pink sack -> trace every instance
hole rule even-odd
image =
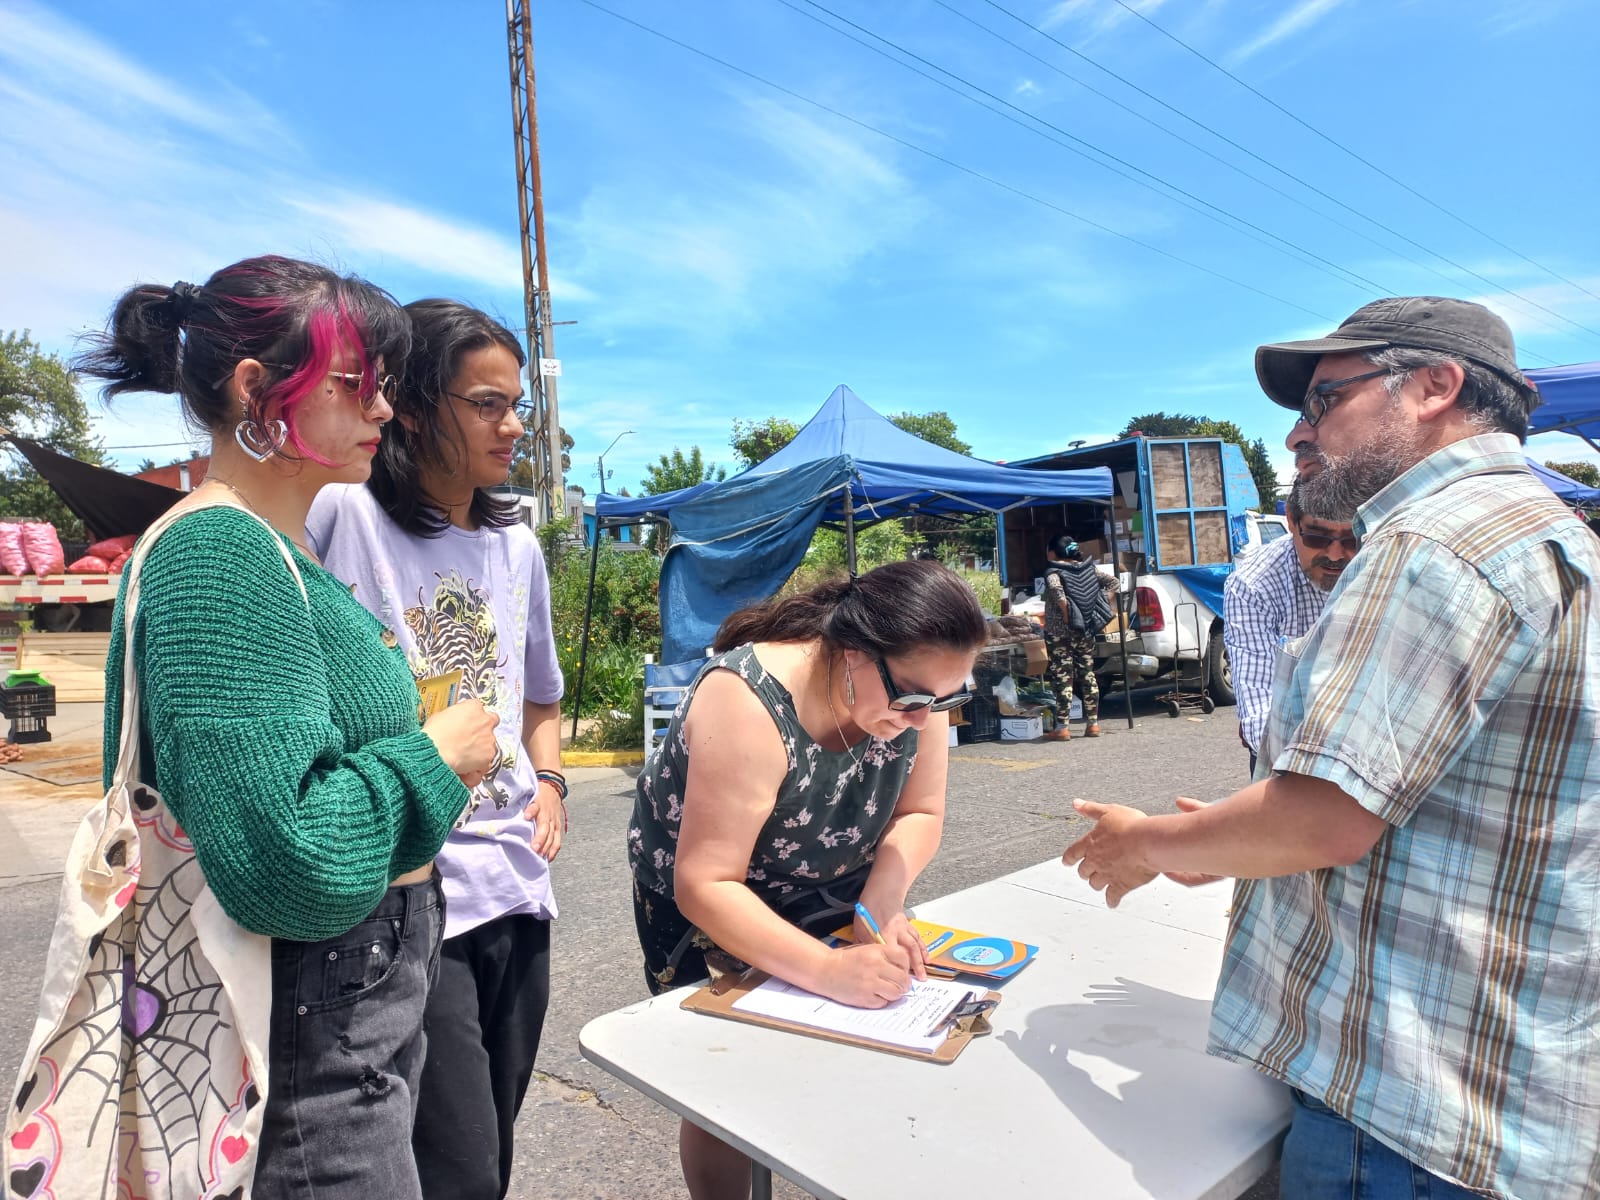
[[[110,564],[103,558],[92,554],[88,554],[76,560],[66,567],[66,573],[71,574],[108,574],[110,570]]]
[[[100,540],[89,546],[85,552],[88,555],[102,558],[108,563],[112,562],[120,555],[131,550],[137,538],[137,534],[126,534]]]
[[[124,551],[109,564],[109,572],[120,576],[126,563],[131,555],[131,551]]]
[[[0,522],[0,571],[7,575],[18,576],[28,574],[28,565],[21,543],[22,525],[17,522]]]
[[[53,575],[63,573],[65,565],[64,552],[53,524],[41,522],[27,522],[22,525],[22,546],[30,572],[37,576]]]

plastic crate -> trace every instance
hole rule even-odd
[[[956,727],[958,742],[964,744],[999,740],[1000,728],[1000,715],[998,703],[993,697],[979,694],[961,708],[967,723]]]
[[[16,744],[45,742],[51,740],[46,718],[56,713],[55,690],[54,685],[39,683],[16,683],[9,685],[0,685],[0,715],[11,720],[6,741]]]

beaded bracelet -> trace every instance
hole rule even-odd
[[[557,790],[562,810],[562,833],[568,832],[569,822],[566,801],[568,793],[568,785],[565,777],[560,771],[540,769],[536,771],[536,779],[541,783],[548,783]]]

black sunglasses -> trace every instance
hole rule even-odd
[[[874,660],[888,699],[888,707],[892,710],[902,712],[913,712],[925,709],[934,712],[946,711],[965,705],[972,697],[972,693],[964,685],[959,691],[943,697],[934,696],[929,694],[903,691],[896,685],[890,674],[885,660],[880,656]]]
[[[1318,550],[1326,549],[1337,543],[1344,550],[1352,556],[1360,550],[1361,540],[1352,534],[1338,536],[1312,532],[1302,529],[1297,532],[1298,539],[1309,549]]]

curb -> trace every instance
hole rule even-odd
[[[644,762],[644,752],[639,750],[591,751],[563,749],[561,757],[563,765],[573,767],[616,767],[640,765]]]

